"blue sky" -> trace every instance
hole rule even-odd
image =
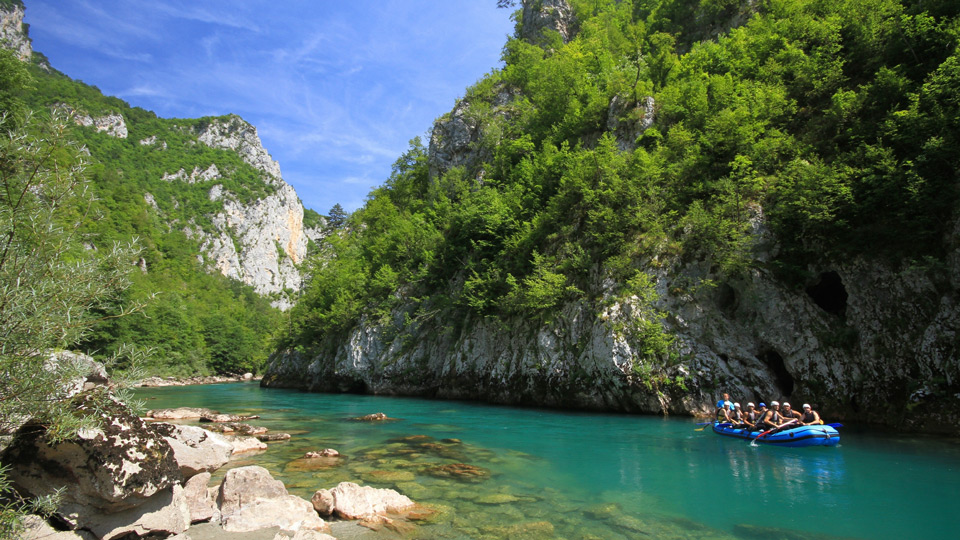
[[[256,126],[266,148],[279,163],[285,179],[294,186],[306,206],[325,214],[335,202],[351,211],[361,206],[369,190],[387,179],[391,165],[407,147],[409,139],[427,134],[435,118],[451,109],[464,90],[493,68],[499,67],[502,46],[513,29],[509,10],[497,9],[495,0],[358,0],[354,1],[232,0],[25,0],[26,16],[35,50],[46,54],[56,69],[163,117],[195,117],[236,113]]]

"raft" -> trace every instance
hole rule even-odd
[[[721,435],[749,440],[755,440],[759,444],[766,444],[775,446],[794,447],[821,446],[836,446],[840,440],[839,432],[833,427],[828,425],[819,425],[801,426],[768,434],[758,438],[760,431],[750,431],[740,428],[733,428],[728,424],[715,423],[713,425],[713,432]]]

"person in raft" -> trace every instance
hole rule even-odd
[[[801,425],[814,425],[823,424],[822,420],[817,412],[813,410],[809,404],[803,404],[803,412],[801,415],[800,421]]]
[[[743,414],[739,403],[734,403],[729,415],[731,420],[730,420],[734,427],[738,427],[742,424],[743,418]]]
[[[728,401],[718,401],[717,422],[722,423],[731,423],[731,413],[730,408],[732,403]]]
[[[770,408],[764,414],[759,424],[761,429],[768,430],[778,428],[783,419],[779,411],[779,402],[772,400]]]
[[[800,412],[793,410],[788,402],[784,402],[780,411],[781,415],[785,421],[794,420],[801,421],[802,414]]]
[[[746,405],[746,410],[742,418],[742,422],[738,427],[747,429],[753,432],[761,414],[755,409],[754,403],[750,402]]]

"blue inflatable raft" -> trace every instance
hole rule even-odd
[[[733,428],[728,424],[713,423],[713,430],[716,434],[750,440],[755,440],[759,444],[789,447],[824,446],[836,446],[840,440],[839,432],[833,427],[829,425],[820,425],[800,426],[795,428],[787,429],[774,433],[770,433],[758,438],[761,432],[757,431],[749,431],[745,429]]]

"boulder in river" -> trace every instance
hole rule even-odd
[[[317,512],[324,516],[334,515],[346,519],[368,519],[389,514],[399,514],[406,510],[413,508],[415,504],[411,499],[391,489],[378,489],[368,486],[362,486],[349,482],[342,482],[334,488],[329,490],[325,489],[318,490],[314,495],[311,501]]]
[[[334,449],[328,448],[317,452],[312,451],[305,454],[303,458],[311,458],[334,457],[339,457],[340,453]]]
[[[286,433],[266,433],[262,434],[259,434],[255,436],[258,440],[265,442],[271,442],[289,440],[291,437],[291,435]]]
[[[436,477],[457,479],[463,481],[477,482],[486,479],[490,474],[490,470],[476,466],[463,463],[454,463],[452,464],[434,466],[426,469],[426,473]]]
[[[255,437],[233,437],[230,441],[233,446],[233,454],[234,456],[245,453],[266,450],[269,446]]]
[[[388,417],[384,412],[378,412],[359,417],[352,418],[351,420],[358,421],[368,422],[385,421],[392,421],[397,419]]]
[[[233,444],[220,435],[196,426],[178,425],[166,423],[160,423],[152,425],[164,438],[173,450],[175,458],[185,479],[203,472],[213,472],[228,462],[233,452]]]
[[[288,493],[282,482],[274,479],[266,469],[257,465],[232,469],[228,471],[220,487],[217,500],[221,514],[221,523],[224,530],[230,532],[243,532],[278,526],[283,530],[294,531],[305,529],[324,531],[329,529],[310,504],[306,500]]]
[[[199,417],[200,422],[219,423],[236,423],[254,419],[259,419],[259,415],[241,415],[219,414],[204,414]]]
[[[204,416],[214,416],[220,413],[210,409],[202,408],[180,407],[180,408],[152,410],[147,412],[147,417],[159,420],[173,420],[198,419]]]

